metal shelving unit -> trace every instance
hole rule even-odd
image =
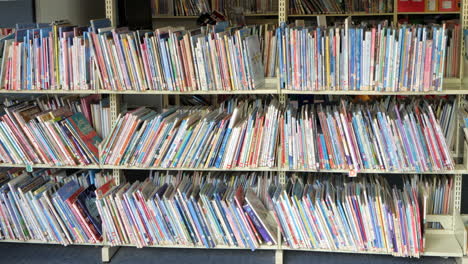
[[[444,80],[443,92],[390,92],[368,91],[305,91],[285,90],[279,89],[279,78],[268,78],[265,85],[262,89],[243,91],[190,91],[186,92],[172,91],[120,91],[98,90],[40,90],[12,91],[0,90],[1,94],[105,94],[110,96],[111,120],[113,124],[120,112],[122,95],[153,95],[168,96],[193,95],[250,94],[265,94],[276,95],[281,103],[285,103],[288,95],[292,94],[301,95],[321,94],[326,95],[406,95],[410,96],[431,95],[456,95],[461,103],[461,98],[468,94],[468,84],[462,82],[464,69],[462,63],[459,77]],[[397,171],[363,170],[357,174],[369,173],[392,174],[451,174],[454,178],[454,184],[453,215],[434,215],[428,216],[428,220],[441,223],[443,230],[428,230],[426,234],[425,256],[454,257],[461,258],[466,255],[467,237],[465,229],[460,213],[462,174],[468,174],[468,144],[457,136],[457,150],[454,156],[464,158],[463,164],[457,164],[455,170],[431,172]],[[227,170],[220,168],[148,168],[123,166],[101,165],[75,166],[58,166],[45,164],[33,165],[11,164],[0,164],[0,167],[25,167],[29,170],[36,168],[99,169],[111,169],[118,184],[124,180],[122,170],[170,170],[203,171],[226,171],[230,172],[251,171],[269,171],[278,173],[281,183],[286,183],[286,173],[299,172],[349,173],[349,170],[322,170],[292,169],[280,167],[268,168],[236,168]],[[460,20],[463,28],[468,28],[468,0],[462,0],[462,8],[460,12],[435,12],[419,13],[409,12],[373,13],[320,14],[302,15],[288,15],[288,0],[279,0],[278,13],[260,14],[249,14],[245,16],[258,18],[267,17],[278,17],[278,22],[286,22],[290,19],[301,19],[320,16],[331,17],[367,17],[378,16],[384,18],[390,16],[396,24],[399,15],[430,15],[443,14],[460,15]],[[259,250],[270,250],[275,251],[275,264],[282,264],[284,251],[293,250],[321,252],[371,254],[391,255],[385,252],[340,250],[310,249],[300,249],[290,248],[281,242],[276,246],[261,246]],[[134,245],[112,245],[106,241],[96,244],[80,244],[78,245],[102,246],[102,259],[105,263],[110,260],[120,246],[136,246]],[[106,0],[106,17],[116,24],[116,5],[115,0]],[[166,19],[172,20],[179,19],[196,19],[197,16],[161,16],[152,17],[157,20]],[[189,248],[200,249],[205,247],[195,246],[167,245],[149,247],[164,248]],[[39,241],[0,240],[0,242],[58,244]],[[219,246],[213,249],[247,249],[245,248]],[[278,241],[282,241],[281,232],[277,232]],[[464,51],[463,40],[461,40],[462,48],[462,55]],[[397,0],[393,10],[397,10]]]

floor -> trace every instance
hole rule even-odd
[[[112,260],[111,264],[128,264],[132,263],[145,264],[175,264],[182,263],[187,264],[210,263],[235,264],[233,263],[251,264],[274,263],[274,253],[271,251],[257,251],[253,252],[245,250],[202,250],[180,249],[160,249],[150,248],[140,249],[125,247],[121,247]],[[101,252],[99,247],[81,246],[74,246],[64,247],[60,246],[13,244],[6,243],[0,245],[0,263],[17,264],[80,264],[84,263],[88,264],[101,263],[100,256]],[[433,258],[411,259],[396,258],[388,256],[362,255],[319,253],[303,252],[286,252],[284,256],[284,264],[326,263],[338,263],[342,264],[361,263],[397,264],[402,263],[447,264],[456,264],[454,259]]]

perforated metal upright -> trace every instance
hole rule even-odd
[[[110,106],[111,124],[114,125],[120,112],[120,102],[121,96],[117,94],[110,94],[109,96]],[[110,19],[113,26],[115,26],[117,17],[116,18],[116,13],[117,9],[115,0],[106,0],[105,2],[106,18]],[[102,262],[110,262],[110,261],[114,254],[118,251],[119,247],[112,247],[108,245],[106,236],[104,234],[104,245],[102,249]],[[120,184],[122,177],[122,171],[117,169],[112,170],[113,177],[117,183],[115,184]]]

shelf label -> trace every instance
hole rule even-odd
[[[357,170],[353,169],[354,170],[350,170],[348,176],[351,177],[357,177]]]
[[[31,164],[27,164],[26,167],[26,171],[30,173],[33,172],[33,168]]]

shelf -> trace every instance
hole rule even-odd
[[[464,95],[468,94],[468,86],[464,86],[459,81],[458,83],[449,81],[444,83],[443,90],[439,92],[439,91],[420,92],[406,91],[385,92],[379,91],[362,91],[351,90],[343,91],[345,90],[332,91],[328,90],[316,91],[309,91],[289,90],[283,89],[280,93],[287,94],[310,94],[333,95],[383,95],[381,96],[390,95],[406,95],[410,96],[425,95]]]
[[[101,165],[58,165],[38,164],[33,164],[29,165],[21,164],[10,164],[2,163],[1,165],[0,163],[0,167],[13,168],[26,168],[29,166],[33,169],[49,168],[64,169],[101,169]]]
[[[141,94],[150,95],[148,94],[157,95],[213,95],[226,94],[224,95],[233,94],[278,94],[278,78],[265,78],[265,82],[264,86],[260,87],[259,89],[251,90],[235,90],[231,91],[221,90],[210,90],[182,91],[184,92],[178,91],[169,91],[147,90],[142,91],[126,90],[121,91],[107,90],[99,90],[98,93],[101,94]]]
[[[99,91],[95,90],[63,90],[59,89],[49,90],[8,90],[0,89],[0,94],[95,94]]]
[[[8,90],[0,90],[0,94],[84,94],[104,94],[141,95],[225,95],[248,94],[254,94],[258,95],[263,94],[284,94],[337,95],[409,95],[464,95],[468,95],[468,86],[464,83],[462,84],[460,79],[456,78],[444,78],[443,91],[417,92],[408,91],[404,92],[400,91],[392,92],[373,91],[339,90],[335,91],[327,90],[313,91],[289,90],[283,89],[278,92],[278,78],[274,77],[265,78],[265,85],[259,89],[251,90],[235,90],[231,91],[221,90],[204,90],[188,91],[146,90],[142,91],[132,90],[123,90],[119,91],[102,89],[100,90],[22,90],[18,91]]]
[[[397,12],[398,15],[437,15],[452,14],[456,14],[458,15],[462,13],[460,11],[446,12],[441,11],[437,11],[435,12]]]
[[[156,19],[190,19],[197,18],[200,16],[182,16],[166,15],[161,15],[159,16],[154,16],[151,18]]]
[[[273,16],[278,16],[278,13],[260,13],[256,14],[246,14],[243,16],[248,17],[258,17]]]
[[[405,171],[394,171],[372,170],[365,170],[357,171],[357,175],[362,174],[449,174],[453,175],[462,174],[468,174],[468,169],[461,164],[457,164],[455,167],[455,170],[451,170],[431,171],[427,172]],[[301,169],[292,169],[280,168],[279,171],[290,172],[310,172],[333,173],[350,173],[350,170],[344,169],[321,170]]]
[[[149,246],[144,246],[144,248],[169,248],[190,249],[206,249],[211,250],[211,249],[232,250],[251,250],[251,248],[244,248],[240,247],[228,246],[219,245],[215,247],[211,248],[208,248],[204,246],[195,246],[175,245],[151,245]],[[274,250],[278,249],[278,246],[269,246],[263,245],[258,248],[254,249],[257,250]],[[125,244],[123,245],[119,245],[117,246],[130,247],[136,247],[136,245],[132,244]]]
[[[338,173],[349,174],[351,170],[343,169],[320,170],[304,169],[294,169],[273,167],[243,168],[232,168],[228,169],[222,168],[175,168],[153,167],[143,167],[119,165],[80,165],[76,166],[68,165],[61,166],[42,164],[31,165],[32,169],[48,168],[67,169],[105,169],[112,170],[110,169],[123,170],[147,170],[170,171],[215,171],[238,172],[248,172],[252,171],[269,172],[299,172],[322,173]],[[393,171],[371,170],[362,170],[357,172],[357,174],[449,174],[453,175],[460,174],[468,174],[468,169],[461,164],[457,164],[454,170],[447,170],[423,172],[409,171]],[[28,165],[20,164],[0,164],[0,167],[24,168]]]
[[[219,95],[223,94],[227,95],[232,94],[278,94],[277,89],[270,89],[266,87],[254,90],[239,90],[229,91],[217,90],[205,91],[201,90],[193,91],[183,91],[185,92],[177,91],[158,91],[154,90],[136,91],[131,90],[119,91],[103,90],[99,90],[98,94],[117,94],[128,95],[132,94],[149,95]]]
[[[461,247],[453,234],[426,234],[426,242],[424,256],[453,257],[462,257],[463,253]],[[276,250],[301,251],[319,252],[338,253],[365,254],[392,255],[391,253],[374,251],[364,251],[342,250],[316,249],[302,249],[304,248],[297,249],[284,246],[267,246],[263,245],[255,250]],[[210,249],[233,250],[251,250],[250,248],[246,248],[226,246],[217,246],[213,248],[207,248],[203,246],[177,245],[151,245],[144,248],[167,248],[190,249]],[[0,243],[15,243],[36,244],[59,245],[63,245],[55,242],[47,242],[36,240],[28,240],[24,241],[20,240],[0,240]],[[74,243],[69,245],[92,246],[135,247],[137,246],[132,244],[116,245],[110,245],[104,242],[105,243]]]
[[[449,257],[462,257],[463,253],[459,244],[453,234],[426,234],[426,239],[425,252],[421,255],[426,256]],[[290,248],[286,246],[282,246],[281,249],[285,250],[296,251],[324,252],[333,253],[363,254],[391,255],[391,253],[374,251],[364,251],[342,250],[316,249],[300,249]]]
[[[463,257],[463,252],[461,247],[455,236],[452,234],[426,234],[425,249],[424,256],[450,257]]]
[[[130,170],[144,170],[175,171],[219,171],[238,172],[261,171],[261,172],[266,171],[277,172],[279,168],[270,168],[266,167],[254,168],[233,168],[229,169],[223,168],[172,168],[152,167],[148,167],[126,166],[117,166],[107,165],[103,165],[99,167],[102,169],[107,169]]]
[[[287,16],[290,17],[308,17],[327,16],[331,17],[336,16],[344,17],[347,16],[392,16],[395,14],[393,13],[336,13],[334,14],[292,14]]]
[[[168,15],[155,15],[157,16],[152,16],[153,19],[192,19],[200,17],[198,16],[186,16]],[[278,16],[278,13],[259,13],[257,14],[244,14],[245,17],[261,17],[274,16]]]
[[[18,240],[4,239],[0,239],[0,243],[15,243],[34,244],[38,244],[57,245],[63,245],[63,244],[55,242],[47,242],[39,240]],[[102,246],[105,244],[101,243],[72,243],[66,246],[72,245],[89,246]]]

